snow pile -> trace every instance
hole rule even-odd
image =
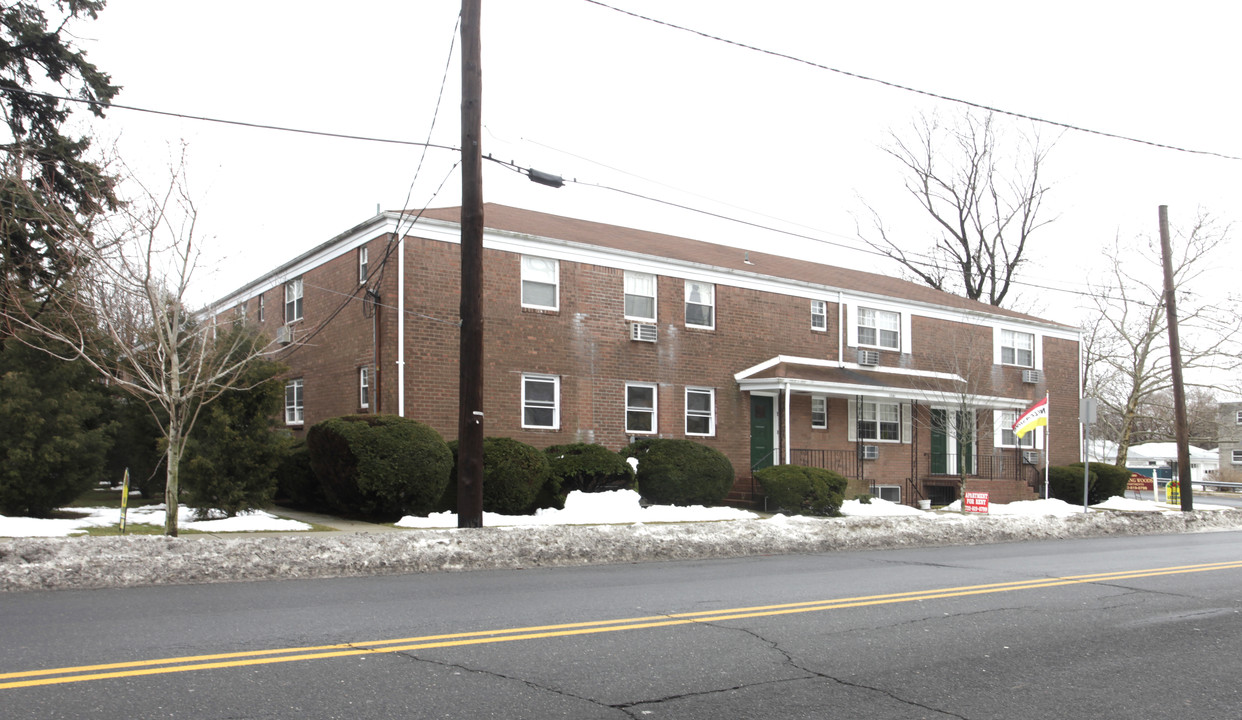
[[[483,526],[530,526],[694,522],[753,519],[759,517],[755,513],[730,507],[715,507],[693,506],[686,507],[658,506],[641,507],[640,494],[631,489],[595,493],[571,492],[566,500],[564,509],[540,509],[532,516],[506,516],[484,512]],[[396,523],[397,527],[414,528],[457,528],[458,522],[456,513],[445,512],[433,514],[427,517],[407,516]]]
[[[922,511],[877,500],[867,504],[847,501],[842,518],[772,517],[764,519],[743,511],[715,508],[634,508],[632,496],[622,495],[607,503],[598,496],[576,500],[541,524],[491,526],[478,529],[422,529],[377,533],[305,533],[276,536],[237,535],[139,536],[75,538],[18,538],[0,541],[0,591],[307,578],[653,561],[988,543],[1034,540],[1242,529],[1242,511],[1232,509],[1165,512],[1170,506],[1142,502],[1145,512],[1081,509],[1055,500],[992,506],[990,515]],[[736,518],[721,520],[715,513],[737,513]],[[714,518],[714,522],[686,522],[686,518]],[[10,520],[4,520],[0,532],[8,533]],[[492,518],[498,525],[513,518]]]
[[[83,513],[84,517],[69,519],[43,519],[0,516],[0,536],[13,537],[65,537],[84,534],[92,527],[119,526],[120,512],[119,508],[85,507],[73,508],[74,512]],[[232,518],[225,517],[223,512],[201,519],[196,519],[193,509],[183,505],[178,510],[179,528],[211,533],[222,533],[272,531],[304,531],[313,529],[311,525],[298,521],[281,518],[266,512],[257,510],[243,512]],[[142,524],[161,526],[165,524],[166,504],[130,508],[126,515],[127,526]]]

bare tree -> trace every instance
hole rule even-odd
[[[1172,383],[1160,250],[1149,237],[1127,244],[1117,239],[1108,253],[1112,270],[1106,281],[1091,288],[1098,315],[1094,324],[1096,341],[1087,349],[1091,354],[1084,359],[1093,371],[1088,383],[1088,394],[1100,400],[1101,437],[1117,443],[1116,465],[1124,468],[1130,446],[1152,438],[1157,432],[1150,428],[1169,413],[1164,408]],[[1227,301],[1213,299],[1201,292],[1218,253],[1228,252],[1229,226],[1221,226],[1201,210],[1188,232],[1178,232],[1174,247],[1173,270],[1179,316],[1182,364],[1189,378],[1204,377],[1207,371],[1233,372],[1242,367],[1242,320]],[[1187,381],[1188,388],[1214,389],[1208,380]]]
[[[884,149],[905,171],[905,189],[932,219],[934,230],[931,248],[910,251],[910,243],[898,242],[875,208],[869,205],[874,233],[858,232],[860,238],[874,249],[901,264],[920,281],[932,287],[999,306],[1009,294],[1015,272],[1026,262],[1029,237],[1051,220],[1040,219],[1041,202],[1048,191],[1040,172],[1051,146],[1043,146],[1038,135],[1019,137],[1013,148],[1006,148],[992,114],[981,116],[967,112],[950,125],[942,124],[937,117],[923,115],[913,122],[909,138],[893,131],[890,145]]]
[[[173,171],[167,187],[158,193],[140,185],[139,198],[108,217],[94,232],[109,239],[102,243],[83,236],[73,244],[77,269],[72,287],[48,291],[41,304],[56,308],[56,313],[9,313],[8,321],[49,341],[43,347],[64,360],[87,362],[108,382],[120,386],[147,405],[163,430],[166,472],[166,535],[178,535],[179,479],[180,461],[195,422],[204,407],[238,385],[241,370],[266,348],[254,334],[217,332],[216,319],[191,311],[188,297],[199,253],[195,229],[197,213],[179,168]]]

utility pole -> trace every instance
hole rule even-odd
[[[1178,476],[1181,510],[1185,512],[1193,511],[1188,430],[1176,307],[1171,254],[1171,245],[1168,221],[1168,207],[1163,205],[1158,208],[1164,282],[1165,305],[1167,316],[1171,366],[1175,411],[1175,430],[1178,458]]]
[[[483,325],[482,302],[484,214],[482,188],[481,119],[482,82],[481,77],[481,35],[480,28],[481,0],[463,0],[461,13],[462,69],[461,132],[462,174],[462,196],[460,226],[461,284],[460,317],[458,463],[457,496],[459,528],[482,528],[482,452],[484,432],[483,399]]]

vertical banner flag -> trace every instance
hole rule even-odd
[[[1017,438],[1021,438],[1035,427],[1048,425],[1048,398],[1046,397],[1033,405],[1021,414],[1014,423],[1012,428]]]
[[[130,488],[130,478],[128,468],[124,470],[121,501],[120,522],[120,534],[125,535],[126,523],[127,505]]]

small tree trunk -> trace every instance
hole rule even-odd
[[[179,532],[178,522],[179,498],[179,465],[181,457],[181,434],[180,419],[173,418],[170,423],[168,442],[168,447],[166,453],[166,479],[165,500],[166,510],[165,535],[177,537]]]

